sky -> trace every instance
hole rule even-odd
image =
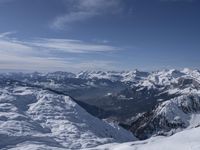
[[[177,69],[186,68],[195,68],[200,69],[200,0],[0,0],[0,71],[38,71],[42,72],[63,71],[78,72],[82,70],[132,70],[136,69],[143,70],[152,70],[176,68]]]

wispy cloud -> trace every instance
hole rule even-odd
[[[79,40],[61,39],[51,39],[41,38],[31,42],[24,42],[27,44],[31,46],[43,48],[41,49],[47,49],[59,51],[71,53],[89,53],[100,52],[115,51],[119,49],[117,48],[112,46],[100,44],[95,44],[87,42],[84,42]]]
[[[45,71],[68,70],[74,71],[83,70],[87,69],[88,70],[108,68],[112,68],[114,62],[110,61],[90,59],[86,60],[81,60],[80,57],[63,57],[63,54],[67,56],[67,54],[85,54],[94,53],[98,52],[98,53],[118,50],[118,48],[112,46],[95,44],[78,40],[64,39],[58,39],[38,38],[31,40],[27,41],[9,37],[10,32],[0,34],[0,69],[13,70],[11,69],[17,70],[21,69],[33,71]],[[58,55],[54,55],[56,52]],[[63,53],[60,56],[59,53]]]
[[[75,0],[77,1],[71,0],[65,0],[66,5],[66,9],[69,11],[67,13],[61,16],[59,16],[55,19],[51,25],[51,27],[58,29],[61,29],[70,24],[73,23],[89,19],[94,17],[97,16],[108,14],[115,14],[116,12],[120,12],[122,9],[121,4],[121,0]]]
[[[40,51],[44,50],[46,51],[47,50],[50,52],[54,51],[58,52],[71,53],[91,53],[102,52],[115,51],[119,50],[119,48],[109,45],[103,44],[99,44],[91,42],[85,42],[80,40],[64,39],[44,38],[36,38],[32,40],[21,40],[14,38],[9,38],[11,37],[7,36],[11,34],[11,32],[8,32],[0,34],[0,50],[1,52],[8,51],[13,52],[17,51],[21,53],[30,53],[32,54],[39,49]]]
[[[13,34],[17,32],[5,32],[0,34],[0,38],[3,38]]]

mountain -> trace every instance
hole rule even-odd
[[[135,82],[140,80],[148,76],[149,74],[148,72],[138,71],[139,70],[136,70],[132,71],[120,71],[122,72],[112,71],[83,71],[77,74],[77,78],[88,79],[106,79],[110,80],[114,82],[114,81],[129,82]]]
[[[0,148],[5,149],[49,149],[76,149],[91,147],[96,146],[102,144],[113,142],[123,142],[128,141],[135,140],[134,136],[129,132],[121,128],[115,124],[110,124],[106,122],[94,117],[88,113],[71,99],[69,96],[58,94],[51,91],[30,87],[29,86],[7,85],[9,83],[0,84]]]
[[[149,111],[162,101],[165,101],[178,96],[192,92],[197,93],[200,87],[199,84],[199,78],[200,74],[198,70],[185,69],[181,70],[172,69],[168,70],[164,70],[151,72],[145,72],[136,70],[132,71],[123,71],[119,72],[113,71],[83,71],[79,73],[75,74],[67,72],[41,73],[36,73],[38,72],[28,74],[22,73],[9,73],[0,75],[3,79],[3,80],[7,79],[17,81],[19,81],[33,85],[42,87],[62,92],[73,97],[79,101],[89,105],[91,105],[106,112],[109,112],[111,118],[115,118],[115,120],[122,122],[127,120],[131,121],[130,118],[137,115],[137,114]],[[109,116],[102,114],[97,114],[98,117],[101,116],[101,118],[106,118]]]
[[[200,125],[200,96],[191,94],[189,95],[184,95],[171,99],[160,104],[153,110],[149,112],[145,113],[134,121],[131,126],[131,131],[134,132],[137,137],[141,139],[145,139],[150,137],[154,135],[170,135],[180,131],[186,128],[192,128],[196,127]]]
[[[200,71],[186,68],[182,70],[168,69],[150,72],[145,72],[137,70],[131,71],[123,71],[119,72],[113,71],[85,71],[75,74],[67,72],[41,73],[14,73],[0,74],[0,78],[3,80],[7,80],[10,82],[20,82],[33,86],[58,92],[73,97],[79,105],[81,105],[88,112],[100,118],[119,122],[122,126],[126,127],[136,133],[133,129],[141,127],[135,125],[131,126],[136,119],[142,120],[144,118],[141,114],[149,116],[149,113],[156,114],[153,112],[156,108],[156,107],[167,101],[186,95],[200,95]],[[143,122],[140,123],[136,122],[139,126]]]

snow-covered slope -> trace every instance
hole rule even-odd
[[[183,131],[176,134],[172,136],[168,137],[164,137],[158,136],[160,137],[154,137],[150,139],[143,141],[130,142],[121,144],[114,143],[105,145],[90,149],[91,150],[199,150],[200,148],[200,127],[196,128],[195,128]]]
[[[112,125],[102,121],[94,117],[89,114],[72,100],[70,97],[53,93],[46,90],[38,89],[29,87],[13,86],[1,86],[0,91],[0,148],[5,149],[15,149],[19,150],[24,149],[39,149],[37,150],[46,149],[48,150],[53,149],[76,149],[91,147],[111,142],[121,142],[130,141],[135,139],[131,133],[113,124]]]

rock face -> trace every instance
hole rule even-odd
[[[149,112],[144,114],[132,123],[131,129],[132,133],[133,131],[137,137],[141,139],[145,139],[148,138],[153,135],[170,135],[182,130],[185,128],[190,127],[196,127],[200,125],[200,97],[197,95],[189,94],[191,95],[185,95],[174,98],[164,102],[160,104],[153,110]]]
[[[109,124],[96,118],[89,114],[82,108],[77,104],[68,96],[61,95],[45,90],[31,87],[14,85],[10,86],[1,84],[0,91],[0,148],[5,149],[49,149],[76,149],[92,147],[94,146],[111,142],[121,142],[130,141],[135,139],[133,135],[129,132],[121,128],[114,124]]]

